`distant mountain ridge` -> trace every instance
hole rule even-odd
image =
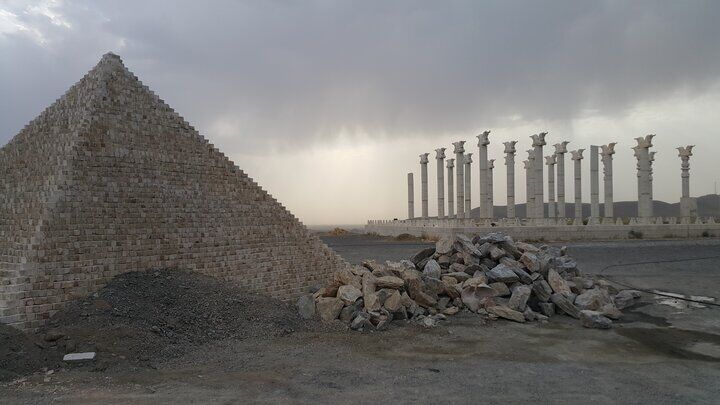
[[[697,198],[698,212],[698,216],[711,216],[720,217],[720,195],[716,194],[709,194]],[[671,217],[680,216],[680,208],[679,203],[670,203],[654,200],[654,216]],[[637,201],[620,201],[614,203],[614,217],[633,217],[637,216]],[[495,206],[494,211],[494,218],[505,218],[507,210],[506,206]],[[516,204],[516,217],[522,218],[526,218],[526,203]],[[566,202],[566,217],[574,217],[575,204]],[[590,217],[590,203],[583,203],[583,217]],[[480,219],[479,207],[471,209],[471,218]],[[604,204],[600,202],[600,214],[602,217],[604,210]],[[545,214],[547,214],[547,203],[544,204]]]

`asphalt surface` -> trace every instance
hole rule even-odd
[[[640,304],[624,312],[626,317],[607,331],[586,329],[570,318],[555,315],[548,324],[518,324],[501,320],[482,325],[478,317],[467,313],[455,316],[433,329],[399,324],[382,333],[360,333],[344,331],[300,332],[270,339],[214,342],[179,359],[155,364],[155,368],[121,372],[80,369],[30,376],[26,380],[0,386],[0,402],[7,403],[378,403],[486,404],[541,403],[716,404],[720,402],[720,308],[711,306],[691,307],[680,302],[660,303],[663,298],[645,293]],[[615,280],[645,288],[698,296],[718,296],[720,259],[707,257],[720,255],[720,240],[694,241],[636,241],[569,245],[569,253],[576,258],[582,271],[601,273]],[[384,241],[376,237],[323,238],[349,261],[356,262],[364,258],[397,260],[411,256],[422,244]]]

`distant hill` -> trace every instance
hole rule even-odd
[[[709,194],[697,198],[699,216],[711,216],[720,217],[720,195],[714,194]],[[679,203],[670,203],[654,200],[654,215],[666,217],[679,216],[680,212]],[[614,217],[633,217],[637,216],[637,201],[620,201],[614,203]],[[505,218],[507,209],[506,206],[494,206],[494,218]],[[516,204],[516,217],[522,218],[526,217],[526,206],[524,202],[523,204]],[[574,203],[570,203],[566,202],[566,217],[574,217]],[[583,217],[590,217],[590,203],[583,203]],[[472,208],[470,217],[480,219],[479,208]],[[600,202],[600,215],[604,212],[603,204]],[[545,205],[545,213],[547,213],[547,202]]]

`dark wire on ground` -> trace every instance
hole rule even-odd
[[[669,263],[674,262],[680,262],[695,261],[713,259],[720,259],[720,255],[713,255],[715,256],[710,256],[694,258],[676,259],[638,262],[614,264],[603,267],[596,275],[603,279],[627,288],[633,289],[650,294],[691,302],[714,307],[720,307],[720,304],[714,302],[710,302],[692,299],[693,298],[680,297],[673,295],[663,293],[658,291],[646,289],[621,282],[612,279],[602,273],[609,268],[618,267],[625,267],[637,265]],[[718,299],[715,297],[707,297],[709,298]]]

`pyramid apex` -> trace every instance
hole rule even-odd
[[[112,52],[108,52],[104,54],[102,58],[104,60],[112,59],[117,60],[121,60],[120,56]]]

